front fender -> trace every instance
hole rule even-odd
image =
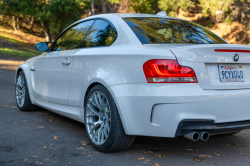
[[[33,104],[35,104],[34,94],[33,87],[34,83],[31,81],[34,80],[34,73],[30,71],[30,67],[33,65],[33,61],[31,60],[29,60],[27,61],[21,65],[19,66],[18,67],[16,71],[15,78],[15,84],[17,80],[17,76],[20,71],[23,71],[25,75],[26,81],[28,88],[29,93],[31,102]]]

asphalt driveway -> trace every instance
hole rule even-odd
[[[103,165],[114,166],[155,165],[226,165],[250,165],[250,130],[242,130],[239,134],[231,136],[213,136],[206,142],[199,141],[195,142],[182,138],[173,139],[169,138],[143,137],[137,137],[131,148],[125,151],[112,153],[102,153],[98,152],[90,145],[85,132],[84,125],[78,122],[56,114],[44,109],[40,109],[33,112],[20,112],[16,106],[14,90],[14,80],[15,70],[0,67],[0,166],[11,165],[9,166],[30,165],[57,165],[61,166],[66,165]]]

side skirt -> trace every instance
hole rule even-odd
[[[83,112],[84,114],[84,108],[77,107],[65,105],[58,104],[46,101],[42,99],[35,97],[35,102],[34,104],[51,111],[53,112],[61,115],[72,119],[78,121],[82,123],[84,123]]]

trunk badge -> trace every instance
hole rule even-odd
[[[239,55],[237,54],[235,54],[233,58],[236,63],[239,59]]]

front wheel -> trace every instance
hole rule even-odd
[[[16,102],[19,109],[19,110],[24,111],[31,111],[36,109],[37,107],[31,103],[31,102],[30,98],[27,84],[24,72],[22,71],[18,73],[16,80],[15,90],[16,98]]]
[[[109,92],[104,86],[100,85],[95,85],[90,91],[87,96],[87,99],[85,103],[85,112],[84,116],[85,120],[85,128],[89,139],[94,148],[99,151],[103,152],[107,152],[118,151],[126,149],[130,147],[134,141],[135,136],[129,136],[125,134],[117,108],[113,99]]]

